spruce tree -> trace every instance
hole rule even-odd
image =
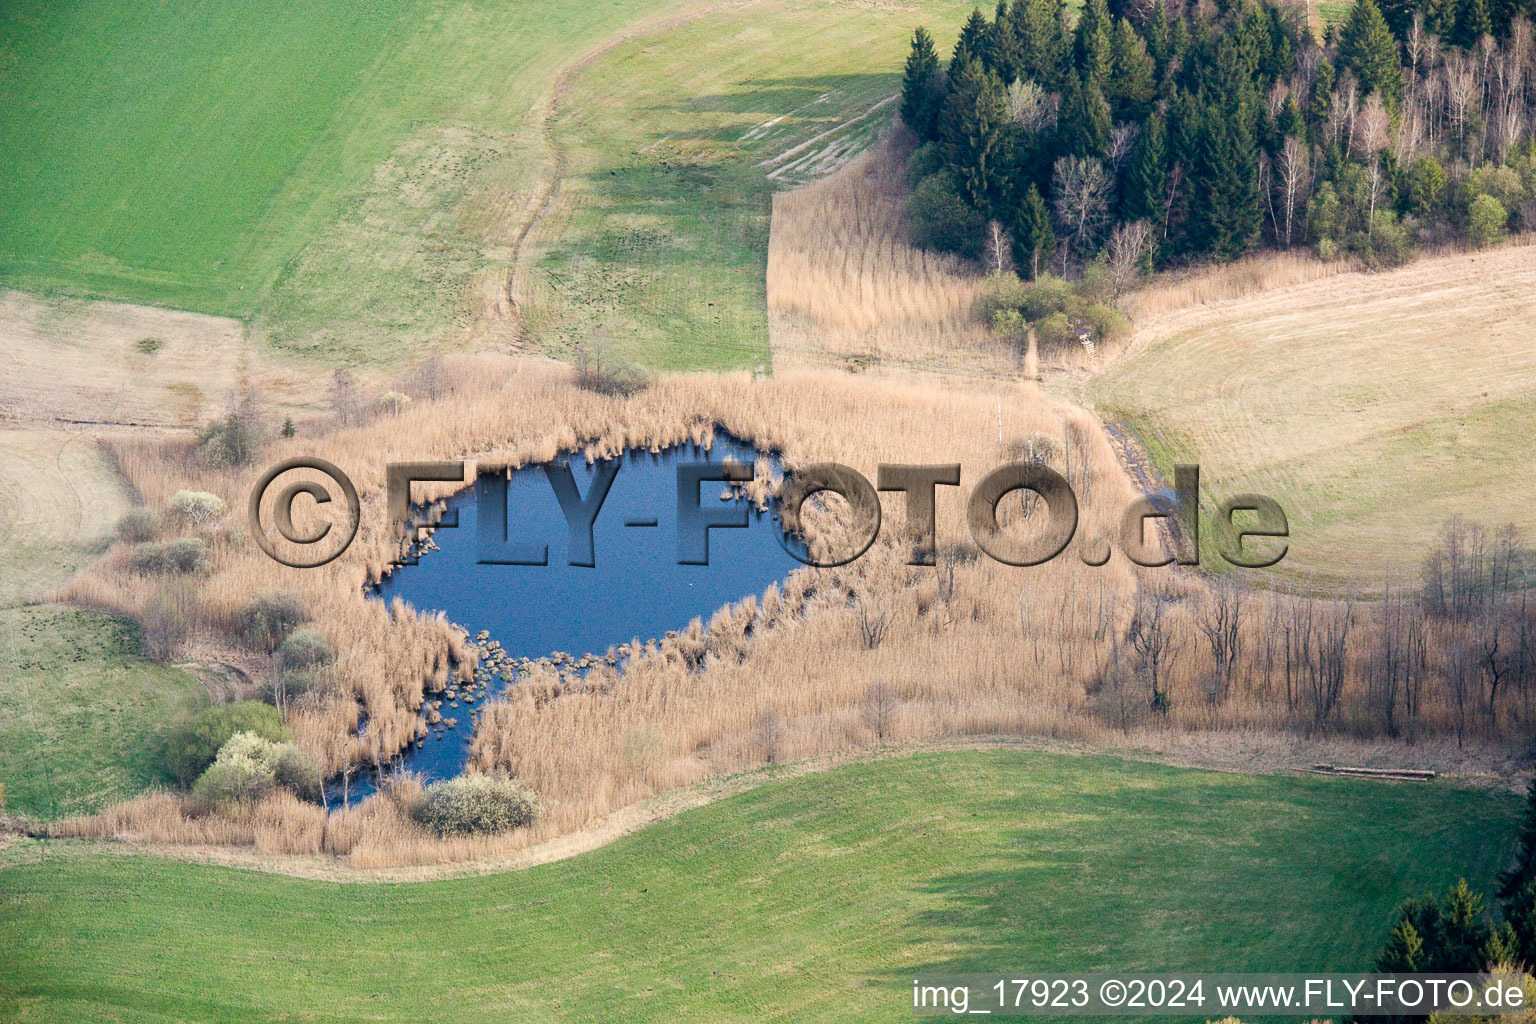
[[[979,8],[975,8],[962,28],[956,43],[950,63],[950,74],[955,74],[968,63],[982,60],[984,54],[988,27],[986,19]]]
[[[1505,899],[1504,910],[1505,917],[1513,932],[1515,958],[1517,962],[1536,965],[1536,880],[1533,880]]]
[[[1353,8],[1340,36],[1339,49],[1340,66],[1352,71],[1360,85],[1363,94],[1379,92],[1390,107],[1394,107],[1402,92],[1402,76],[1397,43],[1374,0],[1359,0]],[[1468,0],[1480,4],[1483,0]]]
[[[1449,41],[1453,44],[1469,50],[1475,47],[1483,35],[1492,34],[1492,22],[1486,0],[1460,0],[1456,7],[1454,25],[1449,32]]]
[[[1063,98],[1060,122],[1061,141],[1068,152],[1077,156],[1104,159],[1108,153],[1112,121],[1110,109],[1097,82],[1090,78],[1082,85],[1074,88],[1070,81],[1068,94]]]
[[[1019,77],[1022,66],[1021,48],[1017,34],[1017,20],[1006,0],[998,0],[995,17],[989,29],[987,48],[987,63],[1003,82],[1005,86],[1010,85]]]
[[[1170,56],[1170,37],[1165,0],[1156,0],[1152,11],[1144,27],[1144,33],[1148,52],[1155,62],[1160,79],[1163,74]]]
[[[1087,0],[1077,23],[1074,42],[1074,64],[1085,80],[1095,81],[1102,87],[1110,74],[1112,61],[1111,46],[1111,35],[1112,27],[1106,0]]]
[[[1308,141],[1308,133],[1305,119],[1296,101],[1294,96],[1287,96],[1286,101],[1282,109],[1278,125],[1278,130],[1283,142],[1284,137],[1293,137],[1304,143]]]
[[[1167,178],[1166,130],[1162,116],[1154,112],[1146,121],[1135,149],[1122,193],[1122,219],[1130,221],[1144,219],[1154,224],[1161,224],[1164,214]]]
[[[946,147],[946,162],[959,184],[961,194],[974,210],[988,216],[1005,201],[1010,161],[1008,142],[1010,122],[1005,88],[997,76],[974,60],[964,66],[952,84],[941,121],[941,135]]]
[[[938,81],[938,59],[932,38],[923,27],[915,29],[903,76],[900,112],[904,123],[924,141],[934,138],[937,117],[941,100]]]
[[[1143,41],[1126,19],[1121,18],[1116,23],[1111,42],[1111,72],[1106,98],[1111,104],[1117,119],[1141,122],[1156,92],[1155,67]]]
[[[1484,959],[1491,931],[1485,917],[1485,902],[1482,895],[1470,889],[1464,878],[1460,880],[1450,889],[1441,911],[1441,945],[1439,963],[1428,969],[1447,972],[1479,972],[1486,966]]]
[[[1392,930],[1387,943],[1377,958],[1375,968],[1378,973],[1420,973],[1424,968],[1424,942],[1408,916],[1403,916]]]
[[[1059,5],[1053,0],[1015,0],[1012,15],[1020,56],[1020,74],[1051,90],[1059,89],[1064,77],[1068,60],[1068,52]]]
[[[1046,205],[1037,187],[1032,183],[1015,210],[1010,226],[1015,265],[1031,279],[1037,277],[1041,267],[1047,263],[1057,244]]]
[[[1190,192],[1195,198],[1190,205],[1189,241],[1194,251],[1230,259],[1247,250],[1257,237],[1261,213],[1258,207],[1256,150],[1247,123],[1248,115],[1240,108],[1233,113],[1212,105],[1203,116],[1190,175]]]

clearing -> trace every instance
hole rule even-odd
[[[575,858],[512,873],[429,883],[334,885],[54,843],[13,845],[0,876],[0,1015],[15,1021],[315,1020],[388,1021],[882,1019],[903,1013],[913,971],[978,972],[1009,964],[1040,970],[1357,970],[1375,953],[1399,899],[1465,877],[1486,887],[1510,848],[1520,803],[1510,794],[1428,785],[1202,772],[1096,757],[1010,752],[923,754],[853,766],[769,785],[682,815]]]

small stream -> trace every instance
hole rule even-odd
[[[400,566],[379,586],[377,597],[389,603],[398,597],[421,612],[440,611],[468,632],[484,655],[476,683],[429,695],[424,711],[431,731],[390,766],[411,770],[429,782],[458,775],[466,764],[478,710],[506,686],[516,684],[519,659],[541,659],[561,652],[567,671],[589,654],[601,659],[616,645],[659,638],[746,596],[758,594],[800,565],[780,546],[778,522],[742,497],[721,500],[729,485],[716,481],[700,483],[700,505],[706,514],[744,510],[747,526],[708,530],[708,565],[678,565],[678,466],[683,463],[736,461],[752,466],[759,452],[741,441],[718,433],[710,450],[689,444],[660,451],[632,450],[624,454],[593,528],[593,568],[569,564],[570,531],[544,468],[532,465],[513,472],[507,485],[508,541],[547,544],[547,565],[479,564],[476,488],[468,489],[447,502],[458,526],[438,528],[417,563]],[[603,464],[588,465],[579,454],[566,459],[583,499]],[[346,798],[352,803],[374,791],[377,781],[369,771],[350,779]],[[339,800],[342,787],[335,781],[329,788]]]

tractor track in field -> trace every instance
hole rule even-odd
[[[573,80],[605,54],[620,46],[652,33],[673,29],[710,15],[754,6],[761,0],[725,0],[654,19],[621,32],[589,49],[569,63],[558,73],[550,90],[531,110],[539,122],[538,137],[553,169],[540,188],[531,213],[517,231],[509,248],[510,268],[506,276],[505,295],[519,341],[526,341],[526,326],[518,299],[528,269],[522,257],[528,238],[549,218],[567,174],[568,157],[557,136],[556,128],[564,98]]]

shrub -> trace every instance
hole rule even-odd
[[[116,534],[122,541],[130,543],[141,543],[154,540],[159,534],[161,527],[159,517],[149,508],[135,508],[120,518],[116,526]]]
[[[294,744],[280,744],[273,767],[276,784],[290,791],[302,799],[317,803],[321,797],[323,780],[319,764]]]
[[[1476,197],[1471,203],[1468,209],[1467,235],[1475,246],[1484,247],[1491,244],[1502,237],[1508,218],[1508,212],[1502,203],[1491,195],[1483,194]]]
[[[271,794],[276,788],[274,775],[262,765],[249,759],[230,759],[219,761],[209,766],[196,781],[192,789],[192,796],[199,803],[212,808],[224,808],[234,804],[256,802]]]
[[[975,258],[980,252],[984,222],[982,216],[967,205],[961,197],[952,175],[947,172],[939,172],[924,178],[913,191],[907,204],[912,242],[917,246],[957,253],[967,258]]]
[[[156,337],[146,337],[138,340],[134,343],[134,347],[140,354],[151,356],[157,353],[164,345],[163,339]]]
[[[236,627],[242,639],[252,646],[264,649],[269,653],[274,652],[292,632],[310,617],[302,599],[294,590],[270,589],[259,592],[236,612]]]
[[[614,354],[603,339],[594,339],[577,344],[574,363],[576,385],[582,389],[613,397],[627,397],[639,392],[650,384],[649,375],[639,366]]]
[[[215,761],[223,746],[237,733],[247,733],[275,743],[289,741],[291,734],[274,707],[255,701],[243,701],[205,709],[184,725],[173,730],[165,737],[163,759],[167,771],[183,786],[191,785]]]
[[[228,510],[224,500],[213,493],[187,490],[180,490],[174,494],[169,504],[169,508],[172,514],[199,528],[224,516]]]
[[[1085,307],[1081,314],[1082,325],[1088,329],[1095,341],[1100,343],[1116,339],[1129,330],[1130,322],[1124,313],[1117,309],[1104,303],[1096,302]]]
[[[193,799],[211,807],[223,807],[233,803],[253,802],[269,795],[278,788],[286,788],[301,798],[319,800],[322,782],[317,764],[292,743],[271,741],[255,733],[242,731],[234,734],[221,746],[214,761],[197,780],[193,788]]]
[[[130,564],[134,571],[144,575],[187,575],[208,570],[207,545],[201,538],[178,538],[166,543],[142,543],[136,546],[130,560]]]
[[[1368,265],[1377,268],[1391,268],[1405,263],[1411,254],[1412,246],[1407,230],[1392,211],[1382,210],[1375,214],[1370,233],[1359,233],[1351,238],[1351,248],[1364,257]]]
[[[1077,336],[1066,314],[1059,311],[1046,317],[1035,324],[1038,344],[1043,347],[1072,345],[1077,343]]]
[[[942,149],[936,142],[928,142],[918,147],[909,158],[906,167],[908,186],[915,186],[925,179],[944,170],[945,160]]]
[[[278,648],[277,653],[283,670],[312,669],[331,662],[335,656],[334,650],[326,639],[317,629],[303,628],[294,631],[284,639]]]
[[[428,785],[413,812],[415,818],[440,836],[454,836],[493,834],[532,824],[539,816],[540,812],[536,796],[514,779],[503,775],[465,775]]]
[[[1066,313],[1074,298],[1070,283],[1063,279],[1043,272],[1026,291],[1021,307],[1025,319],[1032,323],[1037,323],[1056,313]]]
[[[999,313],[1020,311],[1029,288],[1017,275],[1009,271],[987,274],[977,292],[976,313],[984,323],[994,324]]]

